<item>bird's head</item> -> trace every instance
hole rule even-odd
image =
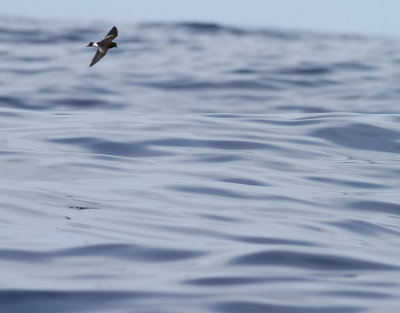
[[[111,42],[109,45],[109,48],[115,48],[113,47],[117,48],[117,44],[115,42]]]

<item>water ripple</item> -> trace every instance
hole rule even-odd
[[[396,153],[400,153],[400,145],[398,142],[399,132],[393,130],[366,124],[354,123],[346,126],[322,128],[312,133],[313,136],[324,138],[342,146],[366,150],[378,151]]]
[[[398,270],[397,266],[382,263],[347,257],[343,257],[336,255],[328,255],[309,253],[305,253],[289,251],[264,251],[262,252],[252,253],[235,258],[231,262],[232,265],[245,265],[280,266],[300,268],[306,268],[320,270],[350,271],[381,270]]]
[[[95,245],[73,248],[50,252],[44,252],[13,250],[0,250],[0,259],[7,260],[11,260],[21,262],[38,262],[49,261],[57,258],[72,257],[76,258],[87,257],[102,257],[147,262],[164,262],[179,261],[198,257],[205,254],[203,252],[173,249],[159,248],[150,248],[133,245],[121,244],[109,244],[107,245]]]
[[[266,304],[254,302],[229,301],[231,302],[222,303],[216,306],[218,312],[234,313],[237,312],[262,313],[266,312],[277,313],[330,313],[352,313],[361,312],[365,310],[361,307],[351,306],[346,307],[340,306],[321,307],[305,306],[302,305],[298,306],[291,306],[275,304]]]
[[[81,137],[77,138],[72,138],[50,139],[51,142],[63,144],[76,145],[84,148],[95,154],[99,154],[116,156],[127,157],[146,157],[163,156],[167,156],[171,154],[163,151],[158,151],[147,147],[146,143],[138,142],[119,142],[107,140],[97,138]]]

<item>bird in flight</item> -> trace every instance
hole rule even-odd
[[[118,31],[116,27],[114,26],[104,38],[104,39],[98,42],[91,42],[86,46],[88,47],[93,46],[98,48],[98,49],[95,55],[92,60],[91,64],[88,66],[90,67],[97,63],[103,56],[107,54],[108,49],[112,48],[117,47],[117,44],[113,41],[118,35]]]

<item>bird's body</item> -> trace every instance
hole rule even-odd
[[[118,46],[117,45],[113,40],[118,36],[118,31],[116,27],[114,26],[104,38],[104,39],[98,42],[89,42],[88,46],[86,47],[93,46],[98,48],[98,49],[89,67],[93,66],[95,64],[109,51],[107,50]]]

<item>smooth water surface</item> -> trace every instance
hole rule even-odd
[[[38,312],[121,312],[310,313],[399,312],[400,301],[400,43],[391,39],[318,34],[266,29],[246,29],[210,24],[119,24],[118,49],[113,49],[94,67],[88,68],[96,49],[85,47],[89,41],[100,40],[114,24],[103,23],[75,23],[33,21],[2,18],[0,25],[0,144],[0,312],[13,313]]]

